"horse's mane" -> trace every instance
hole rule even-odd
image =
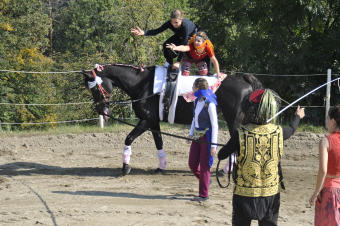
[[[138,72],[138,70],[142,72],[143,72],[145,68],[149,68],[150,67],[146,67],[142,64],[137,66],[137,65],[128,64],[118,63],[110,63],[108,64],[104,64],[101,66],[114,66],[125,67],[137,70]]]

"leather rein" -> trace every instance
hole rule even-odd
[[[108,98],[109,100],[111,96],[112,95],[108,92],[107,92],[101,84],[97,84],[97,85],[99,89],[100,90],[105,102],[109,102]],[[95,80],[97,76],[94,69],[91,70],[94,77]]]

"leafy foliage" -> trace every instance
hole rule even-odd
[[[328,0],[289,0],[285,1],[273,0],[261,1],[243,0],[177,0],[172,1],[158,0],[119,0],[115,1],[105,0],[1,0],[0,5],[0,69],[27,71],[71,71],[92,68],[95,63],[120,63],[154,65],[163,64],[162,43],[173,34],[170,30],[153,37],[140,37],[131,35],[130,29],[136,26],[146,29],[157,28],[169,19],[170,12],[177,7],[184,10],[187,18],[193,20],[201,29],[206,31],[215,46],[215,51],[223,71],[242,71],[260,74],[325,74],[328,67],[335,73],[339,73],[340,46],[337,42],[340,38],[340,2]],[[0,103],[28,104],[33,103],[70,103],[92,101],[90,94],[84,87],[83,78],[79,73],[57,74],[43,74],[9,73],[0,73]],[[48,106],[26,105],[0,105],[0,122],[49,122],[97,117],[90,104],[83,105]],[[267,77],[257,76],[266,86],[275,90],[286,100],[291,101],[326,81],[326,76],[302,77]],[[301,105],[323,105],[325,89],[323,89],[303,101]],[[323,124],[324,109],[308,109],[307,116],[314,124]],[[130,117],[130,106],[114,106],[113,115],[123,117]],[[333,86],[331,104],[339,104],[339,89]],[[126,95],[118,90],[114,90],[115,100],[127,99]],[[55,126],[54,124],[36,126],[40,128]],[[25,129],[26,125],[14,128]]]
[[[4,20],[7,25],[0,30],[0,35],[2,38],[0,49],[1,58],[0,63],[0,67],[14,70],[35,71],[45,71],[51,69],[52,60],[42,54],[49,42],[45,35],[48,33],[47,15],[43,13],[43,8],[41,2],[37,0],[29,1],[19,0],[17,1],[5,1],[0,15]],[[1,93],[1,101],[20,104],[29,103],[49,103],[54,101],[53,88],[50,83],[51,82],[42,75],[36,74],[9,73],[1,76],[0,85],[5,88]],[[53,109],[44,107],[38,108],[31,106],[6,106],[0,109],[0,115],[1,121],[28,122],[33,122],[45,121],[45,119],[55,119],[55,114]]]
[[[216,47],[217,56],[224,70],[231,71],[242,71],[260,74],[313,74],[320,73],[325,74],[327,69],[331,68],[333,72],[339,73],[340,46],[338,42],[340,33],[339,25],[340,7],[340,1],[291,0],[283,1],[276,0],[262,1],[243,0],[239,1],[229,0],[225,1],[217,0],[200,1],[200,5],[194,0],[189,3],[197,6],[198,22],[204,30],[206,30]],[[293,101],[305,93],[325,82],[327,76],[307,77],[287,77],[283,78],[263,77],[258,76],[267,87],[274,89],[286,100]],[[324,105],[324,90],[321,90],[300,104],[311,105]],[[318,112],[307,115],[311,121],[318,122],[324,112]],[[333,104],[339,103],[334,97]],[[336,96],[335,90],[332,96]]]

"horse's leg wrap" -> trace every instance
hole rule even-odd
[[[129,146],[125,145],[123,151],[123,163],[128,164],[129,164],[130,160],[130,157],[132,153],[131,146]]]
[[[166,154],[164,150],[163,149],[159,149],[161,150],[158,150],[158,154],[159,164],[158,168],[161,169],[165,169],[166,167]]]

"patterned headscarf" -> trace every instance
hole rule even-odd
[[[249,99],[249,103],[245,110],[246,112],[246,117],[247,121],[258,124],[265,124],[268,119],[273,117],[278,111],[280,107],[280,103],[279,96],[273,91],[269,89],[258,89],[260,90],[256,90],[250,94]],[[274,120],[273,124],[274,122],[275,124],[275,118]]]

